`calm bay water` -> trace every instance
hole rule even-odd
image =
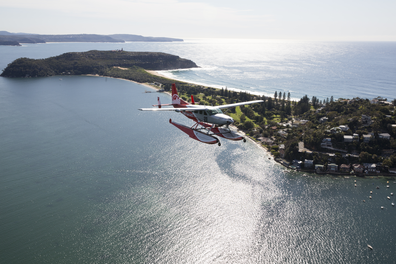
[[[357,187],[353,187],[355,178],[338,178],[310,175],[286,171],[270,159],[267,153],[253,143],[223,141],[220,147],[195,142],[169,124],[168,118],[184,123],[190,122],[177,113],[145,113],[136,109],[154,104],[158,95],[163,103],[171,99],[166,95],[143,93],[149,88],[126,81],[108,78],[63,76],[31,79],[16,79],[0,78],[0,263],[395,263],[396,247],[394,222],[396,218],[396,209],[387,198],[396,187],[392,179],[387,189],[386,179],[357,179]],[[5,48],[11,50],[33,49],[23,55],[29,57],[52,56],[58,46],[59,55],[68,44],[49,44],[46,52],[33,50],[44,45]],[[90,44],[92,49],[105,44]],[[367,244],[373,246],[374,250],[369,250]],[[2,65],[9,62],[2,59]],[[369,199],[371,189],[373,198]]]

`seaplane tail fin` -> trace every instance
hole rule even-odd
[[[172,105],[175,107],[177,107],[181,105],[188,105],[189,103],[180,98],[177,91],[176,86],[175,84],[172,84]]]
[[[191,95],[191,102],[194,106],[195,103],[193,95]]]
[[[161,108],[161,104],[159,96],[157,99],[158,101],[158,108]]]

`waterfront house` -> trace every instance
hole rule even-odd
[[[327,169],[328,167],[328,171],[333,172],[337,172],[338,170],[338,165],[334,163],[330,163],[329,165],[328,163]]]
[[[302,161],[298,160],[293,160],[292,163],[292,167],[294,167],[298,170],[300,170],[301,169]]]
[[[264,144],[271,146],[274,144],[274,140],[271,139],[266,137],[259,137],[258,140],[262,142]]]
[[[377,171],[377,167],[376,163],[363,163],[363,165],[366,171],[370,173],[375,173]]]
[[[350,170],[350,165],[345,164],[341,164],[340,167],[340,171],[343,172],[349,172]]]
[[[285,152],[285,145],[284,144],[280,144],[279,147],[279,151],[281,158],[284,158]]]
[[[317,173],[325,171],[324,165],[319,164],[315,164],[315,172],[317,172]]]
[[[364,166],[360,164],[353,164],[353,166],[352,166],[355,173],[359,173],[360,174],[364,172]]]
[[[309,169],[313,168],[313,160],[309,160],[305,159],[304,163],[304,167],[305,169]]]
[[[347,143],[353,142],[353,136],[351,135],[344,135],[344,142]]]

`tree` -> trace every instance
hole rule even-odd
[[[246,118],[245,114],[242,114],[240,118],[240,123],[244,123],[246,119]]]
[[[249,130],[250,129],[254,128],[254,123],[253,122],[249,120],[250,121],[245,121],[244,124],[245,129]]]
[[[370,154],[367,152],[364,151],[360,153],[359,158],[361,163],[367,163],[371,162],[371,158],[372,158],[371,154]]]

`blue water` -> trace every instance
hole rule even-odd
[[[386,98],[390,101],[395,99],[396,81],[396,42],[324,42],[281,40],[204,40],[196,39],[183,42],[167,43],[149,43],[145,42],[131,43],[60,43],[25,45],[21,47],[12,47],[0,46],[0,53],[5,55],[0,59],[0,69],[5,68],[7,64],[20,57],[44,58],[71,51],[86,51],[94,49],[101,50],[123,49],[129,51],[158,51],[174,54],[184,58],[191,59],[199,65],[199,69],[163,72],[164,75],[181,80],[218,87],[225,87],[229,89],[244,90],[255,93],[273,96],[275,92],[290,93],[292,98],[298,99],[306,95],[310,97],[315,96],[321,100],[329,98],[351,98],[358,97],[371,99],[380,96]]]
[[[354,178],[309,175],[288,171],[270,159],[268,153],[251,142],[244,143],[222,140],[222,146],[205,145],[192,140],[168,123],[169,118],[187,124],[191,122],[178,113],[141,112],[136,109],[154,104],[158,95],[163,103],[171,99],[165,94],[144,93],[148,88],[128,81],[99,77],[60,76],[44,78],[22,79],[0,78],[0,263],[395,263],[396,247],[394,222],[396,218],[396,208],[391,206],[395,196],[387,199],[391,192],[396,193],[394,179],[390,179],[389,189],[385,179],[358,179],[354,188]],[[1,63],[6,66],[11,57],[24,56],[40,58],[59,54],[67,50],[69,43],[0,48],[14,52],[1,54]],[[70,49],[116,48],[117,44],[77,44],[70,44]],[[164,44],[175,49],[188,43]],[[128,45],[155,45],[150,43],[141,43]],[[367,249],[369,243],[375,250]]]

